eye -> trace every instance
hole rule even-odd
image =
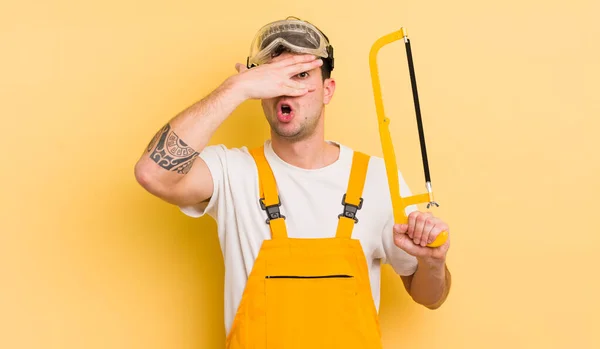
[[[308,72],[301,72],[303,73],[299,73],[297,76],[301,78],[305,78],[308,77],[309,73],[308,75]]]

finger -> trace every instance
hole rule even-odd
[[[295,97],[304,95],[308,93],[308,88],[292,88],[286,87],[284,91],[284,95],[289,96],[293,96]]]
[[[236,63],[235,67],[238,72],[238,73],[248,70],[248,68],[244,65],[240,63]]]
[[[284,67],[300,63],[304,63],[316,60],[317,57],[314,55],[303,54],[301,55],[294,55],[292,56],[275,63],[272,63],[272,66],[277,67]]]
[[[308,88],[307,84],[290,79],[286,79],[283,81],[283,85],[288,88],[295,89],[308,89]]]
[[[408,236],[412,239],[414,235],[414,231],[416,220],[416,219],[420,213],[419,211],[414,211],[410,213],[408,217]]]
[[[434,227],[431,232],[428,240],[428,244],[433,242],[437,237],[440,234],[444,231],[448,231],[448,226],[445,224],[438,221]]]
[[[441,232],[442,230],[440,227],[436,226],[434,226],[434,227],[429,234],[426,243],[429,244],[433,242]]]
[[[395,224],[393,227],[393,229],[394,233],[399,234],[405,234],[408,230],[408,225],[406,224]]]
[[[293,76],[303,72],[309,71],[318,67],[322,65],[323,64],[323,60],[322,59],[318,59],[310,62],[304,63],[300,63],[289,66],[286,69],[286,73],[291,76]]]
[[[316,86],[315,84],[308,84],[297,81],[290,79],[284,81],[284,86],[294,89],[305,90],[309,92],[315,91],[317,87]]]
[[[405,234],[395,234],[394,237],[394,244],[409,254],[413,256],[420,257],[426,256],[431,253],[428,249],[414,244],[413,240],[409,236]]]
[[[293,80],[289,80],[284,83],[284,86],[291,88],[305,90],[305,89],[309,92],[315,91],[316,89],[316,85],[312,84],[307,84],[299,82]]]
[[[424,247],[429,243],[432,235],[432,230],[435,229],[436,225],[436,219],[432,217],[429,217],[425,223],[424,227],[423,228],[423,234],[420,241],[420,245]]]
[[[413,234],[413,240],[416,245],[419,245],[423,234],[423,229],[426,222],[428,218],[425,214],[421,213],[421,214],[417,216],[415,222],[415,226]]]

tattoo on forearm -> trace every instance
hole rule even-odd
[[[171,130],[170,124],[166,124],[161,130],[159,130],[147,146],[147,152],[151,152],[150,158],[163,168],[167,170],[177,172],[183,174],[187,174],[191,168],[199,153],[197,152],[180,139],[175,132]]]

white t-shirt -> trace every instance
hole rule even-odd
[[[263,241],[270,238],[270,230],[266,222],[266,212],[260,208],[257,167],[247,148],[228,148],[223,145],[206,146],[199,156],[207,163],[214,181],[214,190],[209,203],[179,208],[190,217],[200,217],[207,214],[215,219],[218,227],[218,235],[224,259],[225,270],[224,301],[226,334],[230,330],[248,278]],[[310,170],[298,168],[285,162],[273,152],[270,140],[264,142],[266,158],[274,174],[282,205],[280,209],[284,216],[289,238],[322,238],[335,236],[339,214],[343,212],[342,197],[347,189],[353,155],[353,150],[336,142],[328,141],[340,147],[339,158],[329,166]],[[360,240],[367,260],[374,302],[378,311],[380,298],[380,263],[389,263],[398,275],[409,275],[415,272],[417,264],[416,259],[393,244],[393,215],[384,161],[377,157],[371,157],[363,192],[363,206],[356,216],[359,221],[354,227],[352,237]],[[403,197],[412,195],[399,170],[400,191]],[[406,215],[418,208],[413,205],[406,208]]]

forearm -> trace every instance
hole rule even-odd
[[[451,276],[449,271],[445,262],[433,261],[426,259],[419,259],[417,269],[412,278],[410,285],[410,293],[412,297],[416,302],[425,306],[431,309],[439,308],[445,301],[449,292],[451,284]]]
[[[151,177],[165,183],[174,183],[182,178],[181,174],[185,174],[189,171],[196,156],[205,148],[213,134],[224,121],[245,99],[232,79],[228,79],[204,98],[182,111],[166,123],[154,136],[141,156],[136,166],[136,172],[143,172],[147,177]]]
[[[246,99],[233,79],[228,79],[204,98],[181,112],[169,121],[170,128],[178,135],[181,140],[185,142],[193,149],[199,152],[205,147],[216,130],[235,109]]]

